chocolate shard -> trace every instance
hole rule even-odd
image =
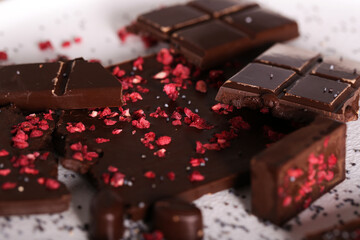
[[[54,128],[53,113],[42,113],[32,114],[24,116],[16,107],[6,107],[0,108],[0,127],[2,134],[0,141],[0,216],[13,215],[51,213],[60,212],[68,209],[70,200],[70,195],[65,185],[57,180],[57,162],[50,146],[51,135]]]
[[[90,211],[90,238],[94,240],[118,240],[123,236],[124,228],[123,222],[124,218],[123,202],[121,197],[116,193],[109,189],[104,189],[95,194],[91,202]]]
[[[181,200],[175,199],[164,199],[166,200],[161,200],[155,203],[153,213],[153,220],[154,228],[161,231],[166,239],[173,240],[198,240],[203,239],[203,227],[202,216],[201,211],[197,207],[190,203]]]
[[[251,167],[252,209],[253,214],[259,217],[270,221],[276,224],[281,225],[309,206],[314,201],[339,183],[345,179],[345,146],[346,124],[337,122],[327,119],[319,118],[310,125],[302,128],[283,138],[283,140],[272,145],[271,147],[260,153],[251,160]]]
[[[28,64],[7,66],[0,68],[0,105],[5,105],[12,102],[22,109],[34,111],[34,110],[57,109],[74,109],[89,108],[109,106],[122,106],[122,86],[115,78],[98,63],[88,62],[82,59],[76,59],[71,61],[63,62]]]

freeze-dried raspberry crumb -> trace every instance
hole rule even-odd
[[[110,181],[110,185],[114,187],[119,187],[123,185],[124,184],[125,176],[125,175],[119,172],[115,172],[111,178]]]
[[[251,129],[250,128],[250,125],[246,122],[245,122],[241,116],[236,116],[238,117],[233,117],[233,118],[229,120],[229,122],[232,126],[234,128],[238,130],[242,129],[247,130]]]
[[[98,59],[89,59],[88,62],[95,63],[100,63],[102,62]]]
[[[99,117],[102,118],[103,118],[110,115],[112,112],[110,108],[109,107],[105,107],[102,111],[99,111]]]
[[[118,170],[119,169],[115,167],[110,165],[108,168],[108,171],[111,172],[117,172]]]
[[[95,125],[91,125],[88,129],[88,130],[93,131],[97,130],[96,129]]]
[[[192,167],[197,167],[201,165],[204,165],[205,164],[205,160],[202,158],[191,158],[190,163]]]
[[[86,130],[85,125],[81,122],[75,123],[75,124],[68,122],[66,128],[68,132],[73,133],[77,132],[80,133]]]
[[[83,161],[84,159],[83,154],[81,152],[77,152],[73,154],[72,157],[74,160]]]
[[[6,175],[10,174],[11,170],[12,169],[0,169],[0,176],[8,176]]]
[[[168,179],[172,181],[176,180],[175,179],[175,173],[171,171],[172,172],[168,172],[167,175]]]
[[[283,205],[285,207],[289,206],[290,205],[292,201],[292,197],[290,196],[288,196],[284,198],[282,206]]]
[[[157,61],[165,65],[170,65],[173,61],[173,57],[169,51],[168,49],[164,48],[163,48],[158,52],[157,57]]]
[[[6,182],[2,184],[2,188],[3,190],[7,190],[14,189],[17,185],[17,183],[13,182]]]
[[[7,156],[9,155],[9,152],[4,149],[1,149],[0,152],[0,157]]]
[[[128,32],[126,28],[127,27],[122,27],[124,28],[119,29],[117,33],[119,38],[120,38],[121,42],[125,42],[128,36],[132,35],[132,33]]]
[[[127,101],[131,100],[131,102],[137,102],[139,100],[143,100],[142,96],[137,92],[131,92],[133,93],[128,93],[124,94],[125,101]]]
[[[150,117],[158,118],[159,116],[165,118],[169,117],[168,116],[164,110],[160,110],[162,109],[159,107],[157,107],[156,111],[152,113],[150,113]]]
[[[302,170],[298,168],[294,168],[296,169],[291,169],[287,170],[287,175],[290,177],[292,177],[296,179],[297,178],[303,175],[304,174],[303,170]]]
[[[173,68],[172,74],[176,77],[180,78],[181,79],[188,79],[190,74],[190,69],[187,67],[179,63],[179,65],[178,63],[174,69]]]
[[[143,236],[144,240],[163,240],[164,238],[163,233],[157,230],[151,233],[143,233]]]
[[[196,82],[195,89],[200,92],[202,93],[206,93],[207,91],[207,85],[205,81],[201,80],[200,80]]]
[[[173,126],[178,126],[182,125],[182,124],[181,120],[176,120],[172,121],[172,123]]]
[[[73,40],[76,44],[77,42],[77,44],[82,42],[82,38],[80,37],[74,37]]]
[[[225,104],[217,103],[219,104],[213,105],[211,109],[215,112],[219,114],[223,114],[225,115],[229,113],[229,112],[233,112],[233,106],[232,106]]]
[[[32,138],[36,138],[37,137],[43,136],[43,132],[39,130],[34,129],[34,131],[33,129],[31,133],[30,134],[31,139]]]
[[[163,71],[159,72],[153,76],[154,79],[158,79],[159,80],[167,78],[169,75],[170,74],[166,71]]]
[[[28,140],[28,136],[25,132],[21,130],[17,130],[16,134],[12,139],[14,148],[15,147],[21,149],[27,148],[29,145],[27,141]]]
[[[173,83],[168,83],[170,84],[165,84],[163,88],[163,90],[168,96],[171,100],[175,101],[178,97],[179,93],[176,89],[176,87],[177,85]]]
[[[162,148],[162,149],[157,150],[159,151],[154,152],[154,155],[160,157],[160,158],[165,157],[166,149]]]
[[[6,61],[8,58],[8,56],[6,52],[4,51],[0,51],[0,61]]]
[[[45,185],[47,189],[54,190],[58,189],[60,187],[60,183],[56,180],[55,179],[47,178],[45,181]]]
[[[136,88],[138,92],[143,93],[148,93],[150,90],[147,88],[141,87],[143,86],[138,85]]]
[[[184,108],[184,112],[186,116],[184,119],[185,123],[189,124],[190,127],[194,127],[198,129],[210,129],[214,128],[214,126],[209,124],[197,114],[193,113],[190,109],[186,108]]]
[[[156,175],[153,171],[148,171],[144,173],[144,175],[146,178],[153,179],[157,176]]]
[[[47,160],[48,156],[49,156],[50,152],[44,152],[44,153],[40,155],[40,159],[43,160]]]
[[[120,129],[114,129],[113,131],[112,129],[112,134],[115,135],[121,134],[120,133],[124,130]]]
[[[74,151],[81,151],[82,149],[82,143],[80,142],[76,143],[75,143],[71,145],[70,144],[70,149]]]
[[[324,147],[324,148],[328,148],[327,147],[329,143],[330,138],[331,137],[327,136],[324,141],[324,145],[323,143]]]
[[[202,143],[200,141],[196,141],[196,153],[200,154],[204,154],[206,150]]]
[[[138,120],[134,120],[132,121],[132,125],[140,129],[145,129],[150,128],[150,122],[145,119],[145,117],[142,117]]]
[[[51,121],[53,121],[54,120],[52,115],[53,113],[52,109],[51,111],[50,109],[48,113],[44,113],[44,115],[43,113],[44,119]]]
[[[159,137],[156,141],[156,144],[159,146],[163,146],[167,145],[171,143],[171,137],[167,136],[163,136]]]
[[[135,61],[134,60],[133,67],[141,71],[143,70],[143,65],[144,61],[142,57],[138,57]]]
[[[112,73],[113,75],[119,77],[123,77],[126,73],[125,71],[119,68],[119,66],[117,66],[113,69]]]
[[[189,176],[189,179],[191,182],[202,181],[206,178],[198,171],[193,171]]]
[[[114,125],[118,122],[117,121],[109,119],[104,119],[104,121],[105,125],[110,126]]]
[[[331,168],[335,167],[335,166],[337,163],[337,157],[333,154],[331,154],[328,158],[328,162],[329,168]]]
[[[208,150],[214,150],[218,151],[222,149],[221,148],[219,144],[217,143],[205,143],[207,144],[203,144],[203,147]]]
[[[110,141],[110,139],[101,138],[97,138],[95,139],[96,143],[100,144],[101,143],[105,143]]]
[[[39,42],[38,45],[40,49],[41,50],[43,51],[49,49],[53,49],[53,47],[50,41],[42,41],[44,42]]]
[[[24,167],[22,168],[21,168],[19,172],[21,173],[19,174],[25,174],[23,173],[28,174],[35,175],[39,174],[39,170],[32,168],[28,167]]]
[[[70,41],[65,41],[63,42],[62,42],[61,46],[64,48],[70,47],[71,43]]]

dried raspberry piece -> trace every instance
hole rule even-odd
[[[88,129],[90,131],[95,131],[96,129],[95,125],[91,125]]]
[[[159,146],[163,146],[167,145],[171,143],[171,137],[167,136],[163,136],[159,137],[156,141],[156,144]]]
[[[117,121],[109,119],[104,119],[104,121],[105,125],[110,126],[114,125],[118,122]]]
[[[223,114],[226,115],[230,112],[233,112],[233,106],[232,106],[225,104],[217,103],[219,104],[213,105],[211,109],[215,112],[219,114]]]
[[[74,160],[83,161],[84,160],[83,155],[81,152],[77,152],[73,154],[72,157]]]
[[[197,167],[201,165],[204,165],[205,164],[205,160],[202,158],[191,158],[190,163],[192,167]]]
[[[144,240],[163,240],[164,238],[163,233],[157,230],[151,233],[143,233],[143,236]]]
[[[110,174],[108,173],[103,173],[102,176],[103,181],[105,184],[109,184],[110,180]]]
[[[60,45],[64,48],[70,47],[71,43],[70,41],[65,41]]]
[[[110,141],[110,139],[101,138],[97,138],[95,139],[96,143],[100,144],[101,143],[105,143]]]
[[[43,185],[45,182],[45,178],[43,177],[39,178],[38,177],[37,182],[41,185]]]
[[[3,190],[7,190],[14,189],[17,185],[17,183],[13,182],[6,182],[2,184],[2,188]]]
[[[234,128],[238,130],[242,129],[247,130],[251,129],[250,128],[250,125],[246,122],[245,122],[241,116],[236,116],[238,117],[233,117],[233,118],[229,120],[229,122],[232,126]]]
[[[73,133],[77,132],[80,133],[86,130],[85,125],[81,122],[75,123],[77,124],[69,123],[68,121],[66,128],[68,132]]]
[[[49,40],[47,41],[39,42],[38,45],[40,49],[41,50],[43,51],[49,49],[53,49],[53,47],[50,41]]]
[[[134,118],[138,118],[145,117],[146,116],[144,110],[140,109],[137,110],[133,112],[133,116]]]
[[[288,196],[284,198],[282,205],[285,207],[289,206],[291,204],[292,200],[291,196]]]
[[[205,81],[201,80],[200,80],[196,82],[195,89],[198,91],[202,93],[206,93],[207,91],[207,86]]]
[[[175,179],[175,173],[171,171],[172,172],[168,172],[167,175],[168,179],[172,181],[176,180]]]
[[[304,174],[303,170],[296,168],[298,169],[291,169],[287,170],[287,175],[290,177],[292,177],[296,179],[297,178],[303,175]]]
[[[145,119],[145,117],[142,117],[138,120],[134,120],[132,121],[132,125],[140,129],[145,129],[150,128],[150,122]]]
[[[173,122],[172,120],[172,125],[177,126],[182,125],[182,122],[179,120],[174,120]]]
[[[190,127],[194,127],[198,129],[211,129],[215,127],[211,125],[206,123],[206,122],[204,119],[200,118],[200,116],[194,113],[189,109],[188,108],[184,108],[184,112],[187,117],[185,117],[184,122],[190,125]]]
[[[40,155],[40,160],[47,160],[47,159],[50,154],[50,152],[46,152]]]
[[[142,57],[138,57],[135,61],[134,60],[133,67],[141,71],[143,70],[143,66],[144,60]]]
[[[74,36],[73,41],[78,44],[82,42],[82,38],[80,37],[75,37]]]
[[[165,157],[166,149],[162,148],[162,149],[157,150],[159,151],[154,152],[154,155],[160,157],[160,158]]]
[[[53,113],[53,111],[51,110],[49,110],[49,113],[45,113],[43,114],[44,118],[45,119],[51,121],[53,121],[54,120],[52,115]]]
[[[115,135],[119,134],[124,130],[120,129],[114,129],[113,131],[112,129],[112,134]]]
[[[126,102],[127,101],[131,100],[131,102],[137,102],[139,100],[143,100],[142,96],[137,92],[131,92],[133,93],[128,93],[124,94],[124,98]]]
[[[196,141],[196,153],[203,154],[205,153],[206,149],[200,141]]]
[[[117,32],[118,36],[123,44],[126,41],[127,37],[132,35],[132,33],[128,32],[126,28],[127,27],[124,27],[120,29]]]
[[[329,168],[331,168],[335,167],[335,166],[337,163],[337,159],[335,155],[333,154],[331,154],[328,158],[328,162]]]
[[[334,177],[334,172],[330,171],[328,171],[325,177],[325,178],[327,181],[331,181]]]
[[[305,209],[309,207],[312,201],[311,197],[310,197],[306,199],[304,203],[304,207]]]
[[[179,93],[176,89],[176,87],[177,85],[173,83],[169,83],[169,84],[164,85],[163,90],[171,100],[175,101],[178,97]]]
[[[159,72],[153,76],[154,79],[158,79],[159,80],[167,78],[169,76],[169,72],[165,71],[160,71],[162,72]]]
[[[163,109],[162,111],[160,107],[157,107],[156,111],[152,113],[150,113],[150,116],[156,118],[160,117],[158,116],[165,118],[169,117],[168,116],[168,115]]]
[[[157,57],[157,61],[163,64],[164,65],[170,65],[172,63],[173,59],[173,58],[168,49],[164,48],[163,48],[158,52]]]
[[[88,62],[95,63],[100,63],[102,62],[98,59],[89,59]]]
[[[124,184],[125,176],[125,175],[119,172],[115,172],[117,173],[114,173],[110,180],[110,185],[114,187],[119,187],[123,185]]]
[[[119,77],[119,78],[124,76],[126,73],[125,71],[119,68],[119,66],[117,66],[113,69],[112,73],[113,75]]]
[[[18,129],[16,134],[12,139],[14,148],[15,147],[21,149],[27,148],[29,145],[27,141],[28,139],[28,135],[26,135],[24,131]]]
[[[76,143],[75,143],[70,146],[70,149],[74,151],[81,151],[82,149],[82,143],[80,142]]]
[[[6,175],[10,174],[11,170],[12,169],[0,169],[0,176],[8,176]]]
[[[60,187],[60,183],[56,180],[55,179],[47,178],[45,181],[45,185],[47,189],[51,190],[55,190],[59,188]]]
[[[106,117],[107,116],[111,115],[112,112],[110,108],[109,107],[105,107],[102,111],[99,111],[99,117],[102,118]]]
[[[115,167],[110,165],[108,168],[108,171],[111,172],[117,172],[118,170],[119,169]]]
[[[156,175],[153,171],[148,171],[144,173],[144,175],[146,178],[153,179],[157,176]]]
[[[206,178],[198,171],[193,171],[189,176],[189,179],[191,182],[202,181]]]
[[[24,168],[21,168],[19,172],[22,174],[24,173],[29,174],[35,175],[39,174],[39,170],[27,167],[22,167]]]
[[[136,88],[138,92],[143,93],[148,93],[150,90],[148,88],[144,88],[144,87],[138,85]]]
[[[177,120],[181,120],[182,116],[179,112],[175,111],[174,111],[171,117],[172,118]]]
[[[41,120],[39,123],[38,128],[44,131],[48,130],[49,128],[49,126],[46,120]]]
[[[93,111],[88,115],[93,118],[94,118],[98,116],[99,112],[97,111]]]
[[[217,143],[213,143],[209,144],[211,143],[205,143],[207,144],[203,144],[203,147],[208,150],[217,150],[217,151],[221,150],[221,148],[219,144]]]
[[[8,56],[6,52],[4,51],[0,51],[0,61],[6,61],[8,58]]]
[[[39,130],[35,130],[37,129],[31,131],[33,132],[30,133],[30,137],[33,138],[34,138],[38,137],[43,136],[43,132]]]
[[[8,156],[9,154],[9,152],[4,149],[1,149],[0,152],[0,157]]]
[[[190,75],[190,69],[187,67],[179,63],[179,65],[178,63],[174,69],[173,68],[172,75],[175,75],[173,76],[177,77],[181,79],[188,79]]]
[[[87,152],[84,154],[84,158],[89,161],[92,161],[93,158],[97,158],[99,157],[98,153],[94,152]]]

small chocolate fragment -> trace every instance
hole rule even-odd
[[[165,239],[172,240],[198,240],[203,238],[203,228],[202,215],[200,210],[194,205],[184,201],[176,199],[165,199],[167,200],[162,200],[155,203],[153,212],[154,216],[153,217],[154,228],[161,231],[164,235]]]
[[[29,110],[64,109],[77,109],[110,106],[122,106],[122,87],[115,77],[113,76],[98,63],[94,62],[88,62],[82,59],[76,59],[71,61],[63,62],[28,64],[7,66],[0,68],[0,105],[4,105],[10,103],[16,104],[19,108]]]
[[[285,137],[280,141],[272,145],[271,147],[260,153],[251,160],[252,212],[257,216],[264,219],[269,220],[276,224],[281,225],[309,206],[314,201],[339,183],[345,179],[345,146],[346,124],[337,122],[327,119],[319,118],[310,125],[302,128]]]
[[[124,216],[123,203],[121,198],[118,194],[113,191],[109,189],[103,189],[97,193],[94,197],[91,202],[90,211],[90,238],[93,240],[117,240],[121,238],[123,234],[124,230],[123,220]]]

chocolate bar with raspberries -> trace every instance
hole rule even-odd
[[[255,60],[224,83],[216,96],[216,100],[223,103],[233,105],[237,107],[247,107],[271,112],[274,116],[281,117],[290,118],[299,114],[304,111],[313,112],[326,117],[345,122],[358,119],[359,104],[360,68],[360,64],[352,61],[333,57],[324,57],[323,59],[319,53],[296,48],[282,44],[277,44],[266,51],[255,59]]]
[[[278,42],[285,41],[298,37],[298,27],[295,21],[266,9],[262,8],[256,3],[247,3],[230,0],[217,1],[215,0],[197,0],[184,5],[177,5],[163,8],[140,15],[137,20],[129,29],[134,32],[161,40],[170,42],[172,47],[175,51],[184,55],[188,61],[202,68],[209,68],[221,64],[235,56],[250,49],[268,45]]]
[[[360,219],[355,219],[342,225],[333,227],[326,230],[323,230],[317,233],[310,234],[304,239],[309,240],[344,240],[348,239],[355,240],[359,240],[360,238]]]
[[[308,207],[311,203],[345,179],[345,153],[346,125],[344,124],[327,119],[318,118],[310,125],[302,128],[283,138],[283,141],[276,143],[271,147],[260,153],[253,158],[251,162],[251,180],[252,202],[252,212],[258,217],[269,220],[276,224],[281,225]],[[281,144],[286,141],[288,144]]]
[[[98,63],[94,62],[88,62],[82,59],[76,59],[64,62],[60,61],[51,63],[43,63],[6,66],[0,67],[0,105],[5,105],[11,103],[16,104],[19,108],[33,111],[51,109],[75,109],[90,108],[110,106],[122,106],[122,85],[109,72]]]
[[[9,106],[0,108],[0,126],[2,134],[0,141],[0,216],[61,212],[69,208],[70,194],[64,184],[57,180],[57,170],[58,164],[52,151],[51,142],[51,135],[54,129],[55,124],[52,112],[45,113],[31,114],[26,116],[15,107]]]
[[[249,54],[240,61],[233,61],[220,68],[202,72],[187,63],[183,57],[171,55],[167,49],[162,49],[157,55],[141,58],[114,66],[108,69],[123,83],[125,104],[122,108],[110,108],[87,110],[65,110],[57,125],[56,144],[59,152],[62,156],[60,160],[63,166],[81,173],[86,173],[99,189],[110,188],[119,193],[124,202],[124,211],[134,219],[142,218],[148,207],[156,201],[169,197],[177,197],[184,200],[191,201],[205,194],[244,184],[249,181],[250,159],[272,145],[275,141],[280,141],[285,150],[290,142],[281,141],[282,137],[304,126],[311,125],[313,116],[298,122],[274,118],[269,114],[247,109],[237,109],[228,105],[216,103],[215,96],[223,81],[240,69],[253,57]],[[311,139],[306,143],[310,145],[316,140]]]

